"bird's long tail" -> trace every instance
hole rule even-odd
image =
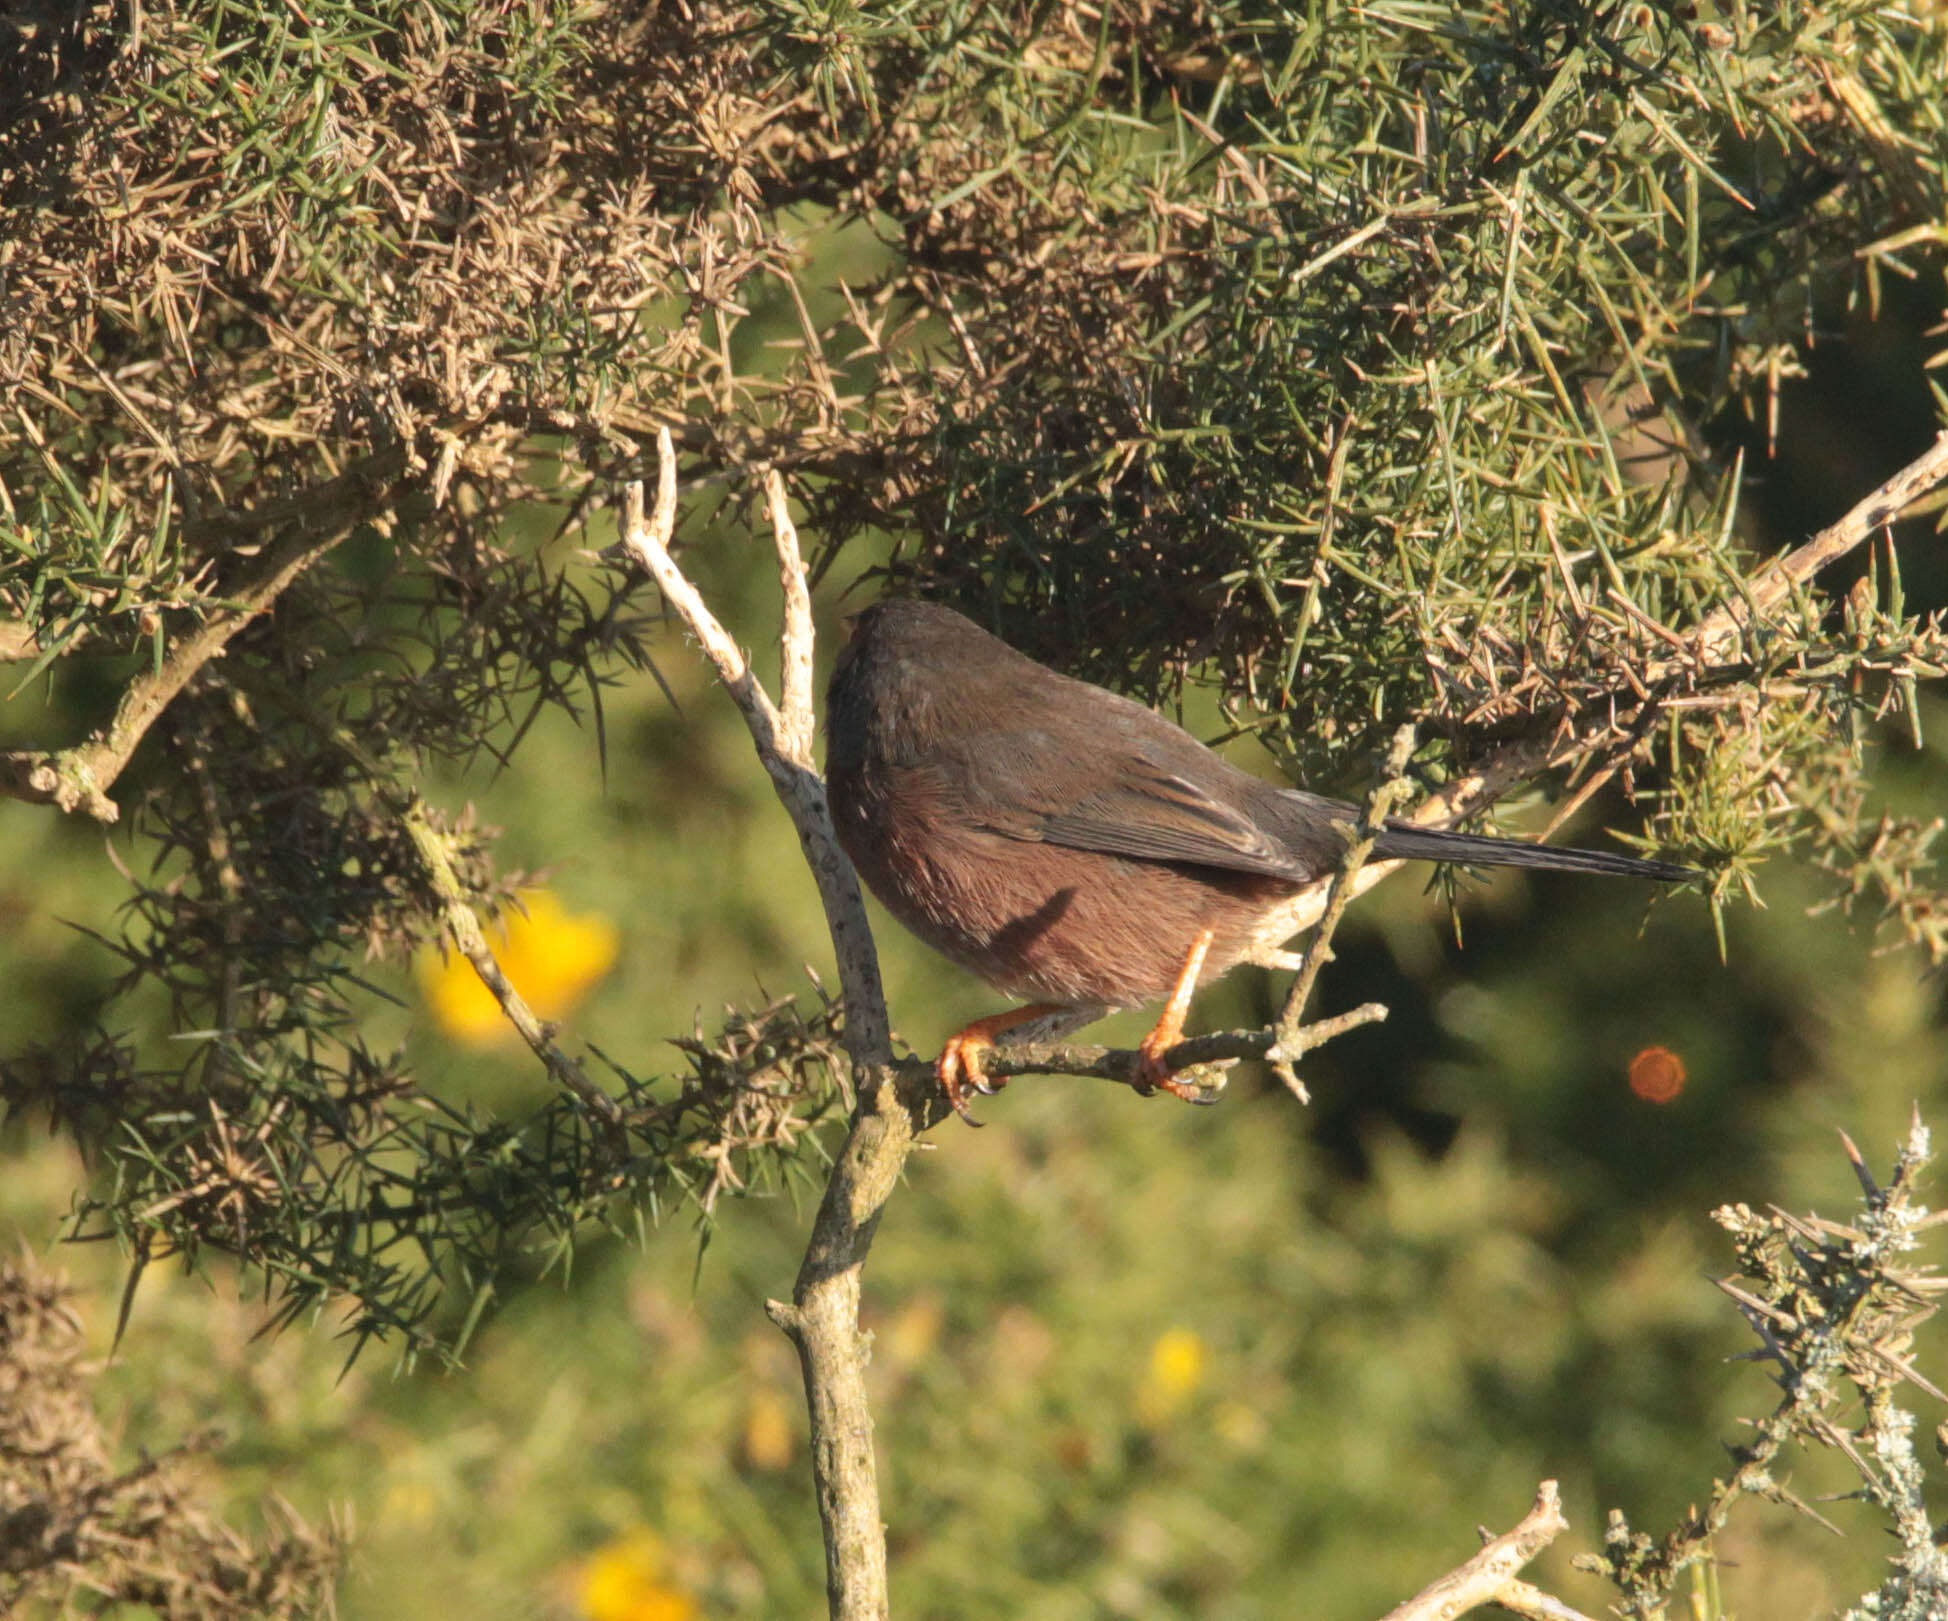
[[[1375,838],[1375,855],[1382,858],[1401,858],[1624,876],[1664,882],[1679,882],[1697,876],[1695,870],[1678,865],[1602,852],[1548,846],[1488,836],[1425,828],[1396,822],[1388,824]]]

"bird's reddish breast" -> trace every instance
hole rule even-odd
[[[833,775],[830,797],[839,838],[870,889],[899,921],[934,948],[1008,994],[1028,1000],[1134,1006],[1167,994],[1194,939],[1206,927],[1216,931],[1210,959],[1212,973],[1233,965],[1250,946],[1249,933],[1236,923],[1295,887],[1281,880],[1132,860],[998,835],[974,823],[942,773],[927,766],[876,766]]]

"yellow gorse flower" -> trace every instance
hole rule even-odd
[[[694,1599],[667,1580],[663,1544],[652,1530],[641,1528],[625,1533],[594,1554],[581,1571],[577,1587],[577,1604],[585,1621],[693,1621],[700,1613]]]
[[[526,912],[510,911],[488,935],[489,943],[510,980],[539,1017],[552,1021],[568,1015],[615,964],[620,934],[615,924],[599,914],[569,915],[550,891],[532,889],[521,896]],[[469,962],[455,952],[428,951],[419,958],[418,974],[423,994],[441,1031],[463,1043],[481,1048],[515,1042],[518,1037]]]
[[[1174,1327],[1161,1334],[1153,1344],[1145,1373],[1137,1394],[1137,1414],[1145,1425],[1156,1425],[1179,1413],[1202,1383],[1207,1359],[1206,1344],[1194,1330]]]

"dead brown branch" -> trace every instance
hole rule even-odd
[[[1557,1482],[1544,1480],[1528,1515],[1516,1527],[1487,1543],[1478,1554],[1387,1614],[1383,1621],[1447,1621],[1491,1603],[1538,1621],[1588,1621],[1585,1617],[1519,1579],[1517,1574],[1569,1525],[1561,1510]]]
[[[83,744],[60,751],[13,751],[0,754],[0,794],[73,812],[79,810],[107,823],[118,819],[120,811],[108,794],[148,731],[195,676],[261,613],[268,609],[299,575],[373,516],[389,498],[405,459],[403,451],[378,454],[318,489],[271,504],[264,511],[205,520],[197,526],[213,535],[247,535],[274,525],[280,532],[245,572],[233,594],[218,602],[200,626],[174,644],[159,668],[135,678],[124,691],[110,725]]]

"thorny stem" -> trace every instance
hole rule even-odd
[[[415,799],[402,811],[402,823],[416,850],[429,883],[439,901],[443,921],[457,949],[464,955],[505,1015],[554,1080],[577,1097],[614,1140],[623,1130],[623,1113],[616,1100],[590,1079],[581,1064],[558,1047],[551,1028],[535,1014],[505,973],[492,950],[453,863],[450,839],[430,824],[423,802]]]
[[[1414,726],[1399,727],[1389,749],[1382,777],[1367,796],[1352,839],[1328,889],[1324,909],[1275,1025],[1276,1041],[1265,1053],[1275,1074],[1301,1102],[1309,1102],[1309,1094],[1294,1067],[1306,1051],[1323,1043],[1319,1027],[1307,1031],[1301,1023],[1323,965],[1332,958],[1331,941],[1353,895],[1356,876],[1373,853],[1376,839],[1397,800],[1407,791],[1403,777],[1417,741]]]
[[[1403,815],[1404,822],[1441,827],[1491,804],[1515,786],[1549,770],[1620,747],[1634,749],[1649,732],[1643,711],[1658,712],[1660,688],[1683,671],[1702,672],[1736,654],[1738,639],[1764,629],[1758,617],[1790,598],[1814,573],[1863,544],[1928,491],[1948,482],[1948,433],[1942,433],[1933,446],[1870,493],[1833,524],[1769,566],[1738,604],[1712,613],[1687,635],[1666,631],[1658,638],[1674,648],[1669,657],[1652,661],[1637,673],[1648,699],[1627,688],[1615,692],[1612,703],[1593,703],[1548,736],[1514,742],[1496,750],[1474,770],[1458,776]],[[1287,938],[1311,926],[1323,913],[1326,890],[1315,884],[1283,905],[1279,921]],[[1365,893],[1400,865],[1390,861],[1368,862],[1347,883],[1351,899]]]
[[[380,758],[369,752],[349,727],[331,723],[302,705],[293,704],[290,711],[318,737],[353,761],[401,827],[416,852],[422,875],[437,901],[448,940],[469,963],[506,1018],[557,1084],[574,1094],[595,1119],[617,1164],[628,1157],[627,1125],[621,1105],[588,1076],[582,1063],[565,1052],[555,1039],[556,1027],[540,1019],[514,986],[490,946],[478,914],[456,867],[454,836],[435,827],[420,795],[391,786]]]
[[[1725,1280],[1719,1285],[1744,1311],[1784,1392],[1773,1411],[1754,1425],[1754,1438],[1735,1449],[1736,1469],[1659,1543],[1632,1531],[1619,1513],[1613,1512],[1603,1555],[1578,1558],[1577,1565],[1610,1577],[1624,1598],[1618,1613],[1636,1618],[1662,1615],[1678,1575],[1711,1556],[1713,1544],[1740,1498],[1754,1497],[1788,1506],[1836,1529],[1778,1482],[1774,1467],[1789,1444],[1810,1438],[1841,1449],[1861,1472],[1868,1497],[1888,1512],[1907,1552],[1882,1595],[1905,1584],[1931,1604],[1948,1588],[1948,1576],[1924,1506],[1910,1513],[1897,1480],[1914,1461],[1904,1415],[1891,1404],[1891,1391],[1902,1378],[1936,1392],[1903,1357],[1891,1350],[1932,1307],[1941,1286],[1925,1271],[1895,1273],[1893,1263],[1935,1219],[1913,1200],[1916,1177],[1928,1157],[1928,1133],[1916,1116],[1888,1187],[1880,1188],[1849,1140],[1842,1138],[1866,1194],[1865,1210],[1852,1226],[1804,1219],[1776,1210],[1762,1216],[1740,1206],[1724,1207],[1713,1217],[1739,1241],[1753,1289]],[[1860,1430],[1849,1433],[1824,1416],[1849,1383],[1862,1400],[1868,1417]],[[1897,1612],[1871,1607],[1848,1616]]]
[[[304,497],[276,503],[262,513],[204,521],[211,529],[249,531],[274,525],[282,530],[240,580],[230,606],[214,608],[201,625],[174,645],[159,668],[135,678],[124,691],[108,726],[84,743],[57,752],[15,751],[0,753],[0,795],[85,812],[103,822],[115,822],[121,813],[108,793],[149,730],[195,676],[305,571],[380,510],[406,460],[403,450],[375,455]]]
[[[1867,541],[1921,494],[1948,480],[1948,432],[1943,432],[1929,449],[1878,487],[1834,523],[1767,567],[1736,605],[1728,605],[1707,616],[1670,657],[1647,665],[1639,674],[1641,685],[1653,691],[1672,673],[1717,663],[1734,653],[1739,638],[1762,628],[1758,617],[1787,599],[1819,570]],[[1414,821],[1429,821],[1465,812],[1492,801],[1514,783],[1594,748],[1615,724],[1607,714],[1598,721],[1545,740],[1519,742],[1497,751],[1480,769],[1450,784],[1411,815]]]

